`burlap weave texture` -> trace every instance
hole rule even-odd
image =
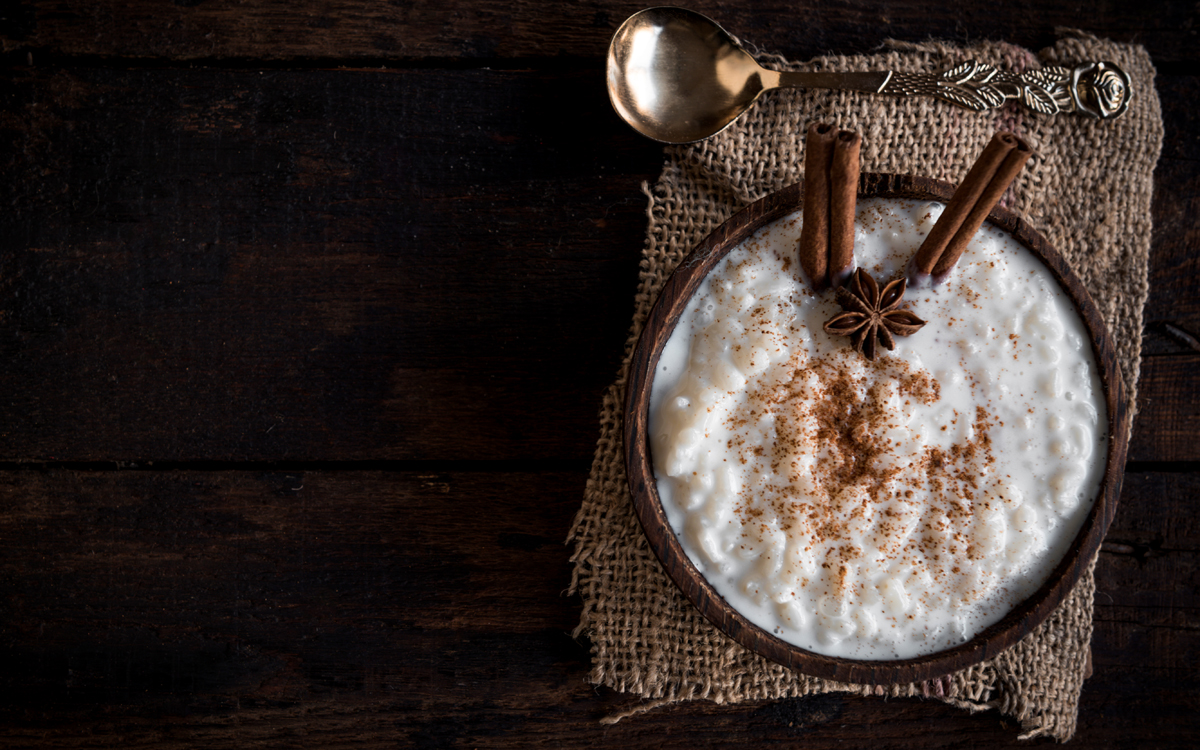
[[[695,244],[741,207],[802,178],[806,124],[819,119],[863,134],[863,171],[909,173],[957,183],[995,131],[1011,130],[1029,141],[1037,151],[1002,203],[1027,219],[1064,255],[1093,297],[1113,336],[1131,405],[1136,395],[1151,230],[1150,209],[1153,170],[1162,145],[1162,123],[1151,61],[1143,48],[1113,43],[1066,31],[1057,44],[1037,54],[1002,42],[965,47],[944,44],[893,44],[887,52],[871,56],[825,57],[798,65],[774,56],[763,61],[778,69],[941,71],[971,58],[1017,72],[1041,66],[1110,60],[1130,73],[1136,95],[1128,112],[1117,121],[1101,121],[1077,115],[1039,116],[1012,104],[988,113],[974,113],[927,99],[897,99],[845,92],[783,91],[770,93],[729,129],[704,143],[667,148],[663,172],[649,194],[648,225],[634,315],[622,373],[605,395],[601,416],[601,433],[583,504],[569,538],[575,547],[572,589],[582,595],[583,609],[578,632],[591,638],[593,656],[592,681],[649,700],[608,721],[668,702],[697,699],[726,703],[845,691],[866,695],[933,697],[972,710],[995,708],[1019,720],[1027,737],[1049,735],[1063,742],[1073,736],[1091,640],[1094,582],[1091,567],[1064,603],[1037,630],[994,660],[926,683],[873,686],[843,684],[798,674],[748,651],[706,622],[668,579],[647,544],[632,508],[624,471],[621,426],[626,370],[631,349],[665,280]]]

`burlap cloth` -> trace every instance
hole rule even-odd
[[[1038,54],[1004,43],[985,43],[967,48],[938,43],[890,44],[884,53],[868,56],[819,58],[801,65],[772,56],[763,60],[775,67],[796,70],[857,70],[940,71],[972,58],[1018,72],[1039,66],[1110,60],[1130,74],[1136,94],[1129,110],[1119,120],[1103,122],[1080,115],[1036,116],[1013,103],[988,113],[973,113],[927,99],[897,99],[845,92],[781,91],[770,93],[727,131],[700,144],[667,148],[663,173],[649,195],[648,225],[635,310],[622,373],[604,396],[599,440],[583,503],[569,538],[574,544],[572,590],[582,595],[583,611],[577,632],[591,639],[593,660],[590,681],[643,698],[628,710],[604,719],[608,723],[666,703],[696,699],[730,703],[843,691],[864,695],[932,697],[973,711],[995,708],[1019,720],[1026,738],[1048,735],[1064,742],[1074,734],[1080,691],[1090,665],[1094,585],[1093,565],[1061,607],[1037,630],[992,661],[926,683],[871,686],[837,683],[796,673],[747,651],[708,623],[669,580],[647,544],[632,507],[623,466],[622,408],[629,355],[651,306],[672,270],[699,240],[743,206],[801,178],[806,124],[819,119],[863,134],[862,170],[930,176],[957,184],[994,132],[1008,129],[1026,138],[1037,150],[1003,202],[1032,223],[1067,259],[1092,295],[1113,335],[1130,401],[1135,401],[1150,244],[1152,173],[1161,148],[1162,124],[1151,61],[1143,48],[1104,41],[1078,32],[1062,31],[1058,43]]]

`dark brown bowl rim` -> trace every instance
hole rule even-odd
[[[997,206],[987,218],[993,225],[1007,232],[1041,259],[1071,300],[1089,332],[1104,389],[1108,415],[1107,463],[1097,499],[1070,548],[1044,585],[1001,620],[962,645],[922,657],[892,661],[853,660],[822,655],[791,645],[749,621],[722,598],[690,561],[666,518],[654,479],[647,433],[650,387],[661,352],[690,298],[713,267],[737,244],[763,226],[802,207],[803,183],[798,183],[771,194],[741,210],[699,243],[668,279],[652,309],[632,354],[626,388],[624,433],[627,476],[635,510],[650,545],[670,578],[706,619],[738,643],[768,659],[805,674],[849,683],[882,684],[917,682],[933,679],[993,658],[1032,631],[1066,598],[1092,561],[1113,518],[1122,482],[1130,420],[1116,354],[1102,317],[1076,275],[1049,242],[1017,215]],[[950,183],[909,175],[863,173],[859,186],[859,198],[890,197],[946,202],[954,191]]]

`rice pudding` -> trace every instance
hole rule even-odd
[[[946,283],[905,294],[907,307],[930,324],[869,361],[822,326],[841,310],[831,293],[815,294],[800,280],[794,253],[802,222],[798,211],[765,227],[722,258],[694,294],[660,357],[651,392],[649,431],[654,473],[665,513],[689,558],[725,600],[755,624],[796,646],[828,656],[876,660],[908,659],[945,650],[971,639],[1037,590],[1068,550],[1095,499],[1104,471],[1108,434],[1103,390],[1088,333],[1068,298],[1036,257],[1006,234],[986,223]],[[856,262],[882,283],[899,276],[941,212],[941,203],[869,198],[856,209]]]

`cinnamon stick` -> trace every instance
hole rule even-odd
[[[1013,133],[1002,132],[994,135],[953,195],[943,212],[913,258],[910,276],[913,285],[922,286],[929,282],[939,283],[945,279],[958,261],[971,239],[1032,154],[1032,148]]]
[[[835,131],[830,124],[815,123],[809,126],[805,162],[805,188],[802,226],[799,250],[800,265],[815,291],[842,284],[853,271],[854,221],[860,166],[861,135],[847,131]]]
[[[834,151],[835,132],[833,126],[826,123],[812,123],[808,128],[805,159],[803,222],[798,252],[800,264],[812,287],[817,291],[821,291],[829,285],[828,268],[830,220],[830,174]]]
[[[860,150],[862,139],[860,134],[848,131],[840,131],[835,142],[831,171],[830,234],[830,253],[828,267],[830,285],[837,287],[845,283],[854,271],[855,212],[860,169]]]

